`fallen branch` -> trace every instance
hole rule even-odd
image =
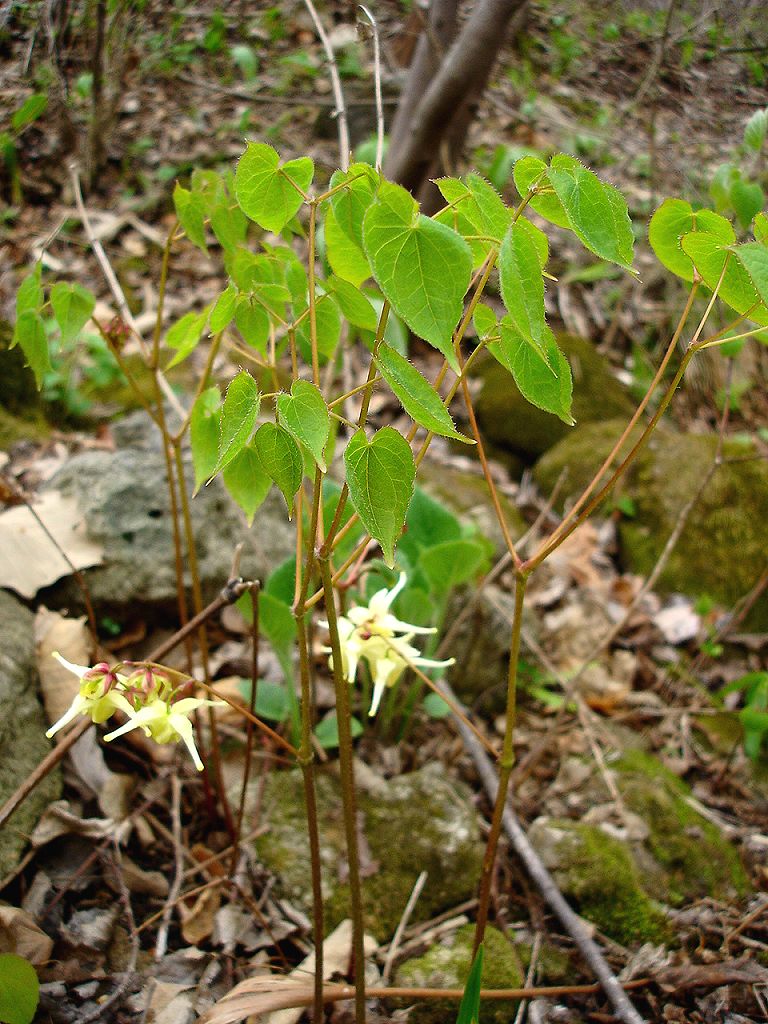
[[[596,943],[592,939],[580,917],[571,909],[545,866],[534,849],[508,803],[503,812],[503,827],[513,848],[525,866],[543,896],[573,939],[584,959],[591,969],[618,1017],[626,1024],[643,1024],[643,1018],[638,1014]],[[456,725],[465,747],[473,760],[489,799],[492,803],[496,800],[497,785],[496,773],[482,746],[471,731],[460,719],[456,719]],[[458,703],[449,684],[441,680],[440,687],[446,697]]]

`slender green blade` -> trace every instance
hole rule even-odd
[[[433,433],[456,439],[469,444],[474,442],[458,432],[448,411],[438,393],[416,368],[408,360],[386,344],[381,344],[376,361],[378,369],[408,414],[418,424]]]
[[[481,942],[476,954],[467,979],[457,1018],[456,1024],[479,1024],[481,986],[483,962],[483,946]]]
[[[395,542],[402,532],[409,504],[413,493],[415,474],[415,464],[410,445],[395,428],[385,427],[376,433],[369,443],[363,429],[356,432],[350,440],[345,451],[346,477],[351,500],[365,528],[380,544],[387,564],[393,567]]]

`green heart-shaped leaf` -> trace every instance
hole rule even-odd
[[[303,473],[303,462],[298,446],[289,432],[281,426],[268,422],[261,425],[254,436],[254,447],[261,461],[264,470],[277,485],[284,497],[289,511],[289,518],[293,516],[294,498],[301,484]]]
[[[310,185],[314,174],[314,166],[311,159],[304,157],[281,164],[277,152],[269,145],[262,143],[249,143],[238,164],[235,175],[235,195],[242,210],[249,218],[267,230],[278,234],[296,214],[304,201],[303,197]]]
[[[415,464],[410,446],[403,436],[392,427],[384,427],[376,433],[369,443],[363,429],[358,430],[350,440],[345,451],[346,477],[352,503],[368,533],[380,543],[387,565],[393,567],[395,542],[402,532],[413,491],[415,475]]]
[[[319,389],[308,381],[297,380],[293,383],[290,394],[281,393],[277,400],[277,411],[280,422],[296,439],[308,449],[321,471],[326,473],[325,450],[330,432],[330,413]]]
[[[468,288],[472,270],[472,254],[466,242],[450,228],[421,215],[416,203],[405,189],[384,181],[380,187],[376,201],[364,217],[363,234],[365,250],[379,285],[395,311],[415,333],[443,353],[451,366],[457,370],[458,366],[452,344],[452,333],[462,314],[464,297]]]

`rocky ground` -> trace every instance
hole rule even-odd
[[[768,592],[765,588],[768,485],[764,346],[752,343],[734,360],[710,359],[687,381],[658,434],[620,488],[532,580],[524,638],[523,691],[516,739],[515,808],[540,856],[625,981],[643,981],[632,997],[644,1015],[658,1021],[740,1021],[766,1019],[768,819],[765,758],[746,751],[741,694],[724,688],[767,671]],[[177,761],[140,747],[104,748],[87,735],[0,832],[0,950],[17,950],[37,965],[44,985],[39,1021],[191,1022],[244,976],[291,972],[310,953],[307,864],[300,785],[275,746],[260,746],[245,801],[248,841],[234,864],[220,821],[210,821],[201,784]],[[7,509],[0,516],[0,802],[5,800],[46,754],[45,728],[67,704],[49,652],[87,661],[81,588],[17,497],[21,490],[83,570],[105,646],[115,658],[142,658],[177,627],[170,519],[161,447],[143,412],[117,418],[125,403],[122,383],[96,351],[63,363],[42,404],[1,334],[0,434]],[[736,148],[747,116],[766,104],[764,27],[750,4],[713,14],[682,4],[664,37],[664,10],[534,4],[526,32],[506,53],[470,138],[468,161],[486,173],[525,146],[573,150],[627,192],[639,224],[665,194],[703,200],[712,170]],[[180,13],[152,3],[127,35],[107,166],[87,200],[136,315],[151,323],[172,179],[198,164],[232,164],[246,135],[271,140],[287,157],[308,151],[326,172],[336,164],[321,54],[301,4],[228,14],[223,47],[215,49],[213,4]],[[367,730],[358,741],[366,904],[372,972],[400,985],[462,985],[468,968],[477,874],[489,810],[473,764],[450,723],[418,713],[401,741]],[[490,363],[477,374],[477,412],[511,522],[531,547],[609,450],[648,379],[680,300],[639,240],[639,283],[602,277],[558,235],[548,311],[574,369],[576,427],[571,431],[499,388]],[[18,277],[44,245],[48,270],[89,283],[109,313],[111,300],[74,217],[62,155],[64,125],[42,120],[19,139],[23,192],[1,225],[0,304],[10,320]],[[571,941],[513,855],[503,853],[494,883],[494,923],[487,945],[486,986],[575,985],[593,981]],[[509,575],[502,560],[482,587],[455,595],[451,683],[491,743],[498,739],[511,605]],[[192,503],[206,600],[229,576],[233,547],[243,539],[242,572],[263,579],[290,553],[290,537],[278,502],[267,502],[251,530],[223,490],[211,486]],[[502,559],[499,533],[474,464],[445,444],[423,468],[426,490],[491,539]],[[39,86],[46,28],[19,4],[5,30],[0,89],[7,99]],[[347,905],[337,781],[332,754],[321,767],[320,790],[328,929],[343,927]],[[242,618],[229,608],[210,625],[214,676],[233,692],[250,668],[250,637]],[[174,318],[205,301],[221,282],[217,262],[186,250],[173,257],[168,309]],[[349,12],[340,3],[324,9],[348,58],[358,140],[370,131],[371,59],[348,30]],[[610,1020],[603,996],[595,992],[536,998],[524,1007],[533,1021]],[[393,2],[380,7],[388,96],[398,91],[397,50],[406,18]],[[243,730],[238,717],[222,716],[227,785],[239,800]],[[370,1020],[450,1021],[453,1008],[378,1002]],[[74,42],[58,70],[73,87],[72,117],[82,136],[87,112],[74,87],[88,54]],[[260,67],[254,81],[231,56],[231,46],[248,44]],[[480,1022],[511,1020],[519,1007],[484,1004]],[[392,937],[423,871],[422,892],[395,946]],[[282,666],[264,645],[263,678],[281,683]],[[394,411],[379,400],[373,414],[385,423]],[[333,703],[320,678],[320,707]]]

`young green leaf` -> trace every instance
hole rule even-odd
[[[570,413],[572,398],[572,380],[570,367],[566,358],[559,348],[549,327],[544,333],[542,347],[520,333],[513,320],[507,316],[500,321],[501,333],[500,341],[489,344],[489,350],[512,374],[520,391],[527,400],[538,407],[556,415],[568,425],[572,425],[574,421]]]
[[[502,298],[511,318],[520,333],[541,347],[547,327],[545,319],[544,296],[544,284],[537,250],[522,221],[517,221],[511,225],[502,243],[499,255],[499,269]]]
[[[318,388],[308,381],[298,380],[293,383],[290,394],[282,393],[277,398],[277,412],[280,423],[302,444],[308,449],[321,471],[326,473],[325,450],[330,433],[330,415],[326,404]]]
[[[31,95],[27,98],[20,108],[16,110],[11,119],[11,125],[14,131],[18,132],[42,116],[47,107],[48,101],[47,94],[41,93]]]
[[[694,211],[689,203],[679,199],[666,199],[651,217],[648,231],[649,241],[659,261],[670,271],[688,282],[693,282],[693,265],[690,258],[683,252],[680,241],[683,235],[696,231],[707,231],[717,236],[727,245],[736,240],[732,225],[723,217],[708,209]]]
[[[401,403],[404,409],[414,421],[432,433],[456,439],[468,444],[473,444],[472,440],[459,433],[456,429],[452,419],[439,394],[414,366],[408,360],[386,344],[381,344],[376,361],[377,368]]]
[[[749,319],[760,325],[768,325],[768,309],[760,302],[754,284],[741,262],[734,257],[730,247],[723,244],[720,238],[709,232],[696,232],[682,236],[681,243],[683,250],[691,259],[702,279],[709,289],[714,290],[719,284],[718,297],[742,316],[748,314]]]
[[[733,247],[732,251],[736,258],[742,265],[749,276],[757,294],[764,306],[768,306],[768,246],[758,242],[752,242]]]
[[[246,445],[223,470],[222,479],[229,493],[245,514],[249,528],[252,524],[254,515],[265,499],[272,485],[272,480],[265,472],[260,458],[253,445]]]
[[[231,321],[234,317],[238,292],[236,288],[230,283],[224,291],[218,297],[212,309],[209,325],[212,333],[217,334],[223,330]]]
[[[269,338],[269,328],[270,324],[268,313],[256,299],[249,295],[242,295],[236,300],[235,315],[235,323],[243,338],[248,345],[265,354]]]
[[[277,152],[269,145],[262,143],[249,143],[237,166],[235,177],[235,194],[240,207],[247,216],[266,230],[279,233],[296,214],[301,206],[314,174],[314,166],[311,159],[304,157],[281,164]]]
[[[761,212],[755,217],[753,225],[753,234],[756,241],[763,244],[768,244],[768,216]]]
[[[323,749],[336,749],[339,745],[338,723],[335,712],[329,712],[317,725],[314,730],[315,739]],[[349,725],[352,738],[359,737],[364,732],[363,727],[357,718],[350,716]]]
[[[382,181],[376,200],[365,216],[363,231],[365,250],[379,285],[394,309],[414,332],[443,353],[451,366],[457,371],[458,366],[452,344],[452,333],[462,314],[464,297],[468,288],[472,269],[472,255],[467,243],[451,229],[420,214],[416,203],[404,188]]]
[[[78,335],[89,319],[95,307],[95,296],[88,290],[76,283],[69,283],[59,282],[52,287],[50,298],[54,313],[61,332],[61,340],[64,345],[71,341]]]
[[[477,222],[483,233],[490,236],[499,241],[503,238],[510,224],[512,215],[495,188],[480,175],[471,172],[465,177],[477,214]]]
[[[626,202],[620,192],[612,186],[602,181],[573,157],[560,154],[552,158],[548,173],[549,180],[566,213],[572,229],[587,248],[602,258],[629,269],[632,263],[634,239]]]
[[[221,399],[218,387],[211,387],[202,392],[195,402],[190,417],[190,440],[195,480],[195,494],[204,482],[212,477],[217,467],[221,414],[220,410]]]
[[[365,215],[375,198],[375,190],[378,176],[370,165],[358,162],[351,165],[347,172],[335,171],[330,180],[331,189],[346,184],[332,196],[330,201],[332,213],[338,227],[359,249],[363,249],[363,222]]]
[[[768,133],[768,108],[757,111],[752,115],[745,126],[744,135],[744,144],[757,153],[761,149]]]
[[[268,422],[261,425],[254,437],[254,446],[259,456],[264,470],[277,485],[284,496],[288,509],[290,519],[293,515],[295,495],[301,485],[303,474],[303,464],[301,454],[291,434],[282,426]]]
[[[14,953],[1,953],[0,958],[0,1020],[6,1024],[31,1024],[35,1016],[39,1000],[39,982],[36,970],[29,961]]]
[[[190,312],[184,315],[166,334],[165,343],[169,349],[173,349],[176,353],[165,369],[170,369],[180,363],[190,355],[197,345],[207,322],[210,306],[199,313]]]
[[[394,545],[402,530],[413,491],[415,475],[415,464],[410,445],[393,427],[384,427],[376,433],[369,443],[363,429],[358,430],[351,438],[345,451],[346,477],[351,500],[363,524],[372,537],[381,545],[386,563],[392,568],[394,561]]]
[[[473,323],[479,340],[487,337],[498,333],[498,323],[496,313],[486,304],[479,302],[476,306],[473,315]]]
[[[31,310],[26,310],[17,317],[13,337],[13,345],[18,344],[23,351],[27,364],[33,371],[38,389],[42,387],[44,374],[52,370],[47,339],[44,325],[41,317],[35,312]]]
[[[375,331],[378,323],[378,317],[369,299],[359,289],[349,282],[333,274],[328,283],[328,287],[333,293],[345,318],[349,323],[366,330]]]
[[[204,197],[198,192],[189,191],[177,182],[173,194],[173,201],[177,217],[188,239],[195,245],[207,253],[207,245],[205,233],[205,204]]]
[[[289,716],[289,700],[286,686],[266,680],[259,680],[256,695],[255,711],[260,718],[275,722],[285,722]],[[252,684],[250,679],[241,681],[241,686],[243,694],[248,701],[250,697]]]
[[[211,227],[220,245],[227,251],[233,251],[245,242],[247,230],[247,220],[238,205],[232,200],[226,200],[213,206],[210,212],[210,221]]]
[[[479,1024],[480,1006],[480,999],[483,963],[483,945],[480,943],[468,976],[458,1013],[456,1024]]]
[[[746,181],[740,176],[733,181],[730,191],[730,201],[740,223],[743,228],[748,228],[756,214],[761,211],[765,200],[763,189],[757,183]]]
[[[480,573],[487,564],[486,548],[483,544],[467,539],[460,539],[433,545],[422,552],[419,559],[419,566],[429,582],[431,591],[438,594],[447,595],[452,588],[472,580]]]
[[[331,295],[326,294],[318,297],[315,309],[316,318],[317,345],[321,364],[325,364],[334,354],[340,338],[341,330],[341,318],[338,306]],[[310,319],[307,315],[296,330],[296,339],[303,357],[307,362],[311,362],[311,330]]]
[[[28,311],[39,313],[44,303],[44,296],[41,284],[42,270],[42,262],[38,261],[29,275],[24,277],[17,291],[16,300],[16,311],[17,317]]]
[[[328,210],[324,223],[324,234],[327,258],[334,274],[356,286],[360,285],[371,276],[371,269],[364,252],[351,237],[342,230],[334,216],[332,210]]]
[[[247,443],[253,430],[259,412],[261,396],[256,382],[246,370],[241,370],[228,386],[221,412],[220,431],[218,450],[218,460],[213,474],[219,472],[234,459]]]
[[[529,201],[530,207],[547,220],[559,227],[567,229],[571,229],[571,223],[560,201],[549,182],[547,165],[541,159],[531,156],[526,156],[515,162],[513,170],[513,177],[517,190],[523,199],[527,196],[532,186],[545,190],[541,194],[537,192]]]

